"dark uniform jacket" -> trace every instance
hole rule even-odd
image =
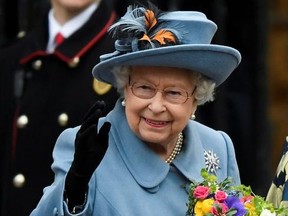
[[[48,15],[36,30],[0,52],[0,115],[1,181],[1,216],[26,216],[35,208],[42,195],[43,188],[53,182],[53,174],[50,168],[52,161],[52,152],[57,136],[66,128],[81,124],[85,114],[96,100],[106,100],[106,111],[111,111],[118,96],[115,89],[106,84],[100,83],[93,79],[92,72],[93,66],[99,62],[99,55],[114,51],[114,44],[107,32],[108,28],[116,19],[116,15],[106,0],[102,2],[87,23],[62,43],[52,55],[45,52],[48,40]]]

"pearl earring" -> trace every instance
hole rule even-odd
[[[191,120],[195,120],[196,118],[195,114],[191,114],[190,119]]]
[[[126,100],[124,98],[121,103],[121,104],[124,108],[126,104]]]

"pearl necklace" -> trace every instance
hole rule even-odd
[[[176,144],[172,152],[168,158],[168,159],[164,161],[169,164],[176,158],[176,157],[180,152],[182,147],[183,141],[183,134],[181,131],[178,136]]]

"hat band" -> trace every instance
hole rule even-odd
[[[139,51],[144,49],[139,49],[139,39],[135,37],[134,38],[130,39],[132,38],[123,39],[119,39],[115,41],[115,49],[118,51],[123,53],[134,52]],[[156,47],[154,43],[148,42],[149,44],[149,49],[151,49],[156,48]],[[147,41],[146,42],[147,44]]]

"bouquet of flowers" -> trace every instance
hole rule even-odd
[[[189,216],[281,216],[288,216],[288,209],[284,208],[274,208],[272,204],[266,201],[263,197],[256,195],[252,192],[251,188],[244,185],[231,186],[232,180],[231,178],[227,178],[221,182],[217,182],[217,176],[209,173],[206,169],[201,169],[201,175],[203,178],[203,182],[193,182],[190,184],[188,200],[187,206],[188,208],[186,215]]]

